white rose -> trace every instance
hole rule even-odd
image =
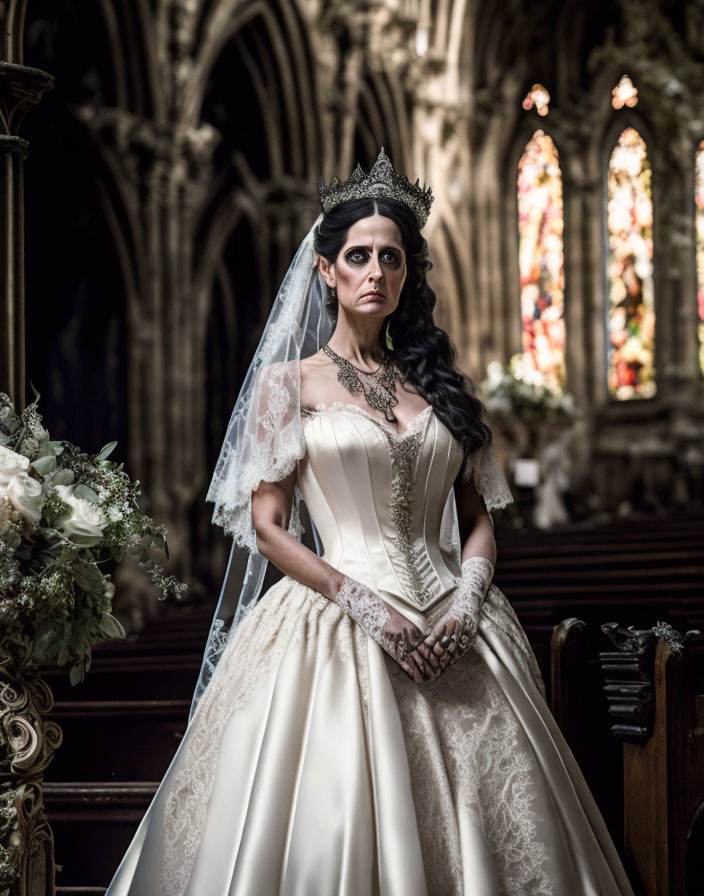
[[[72,508],[70,516],[59,519],[57,527],[64,535],[81,544],[97,544],[103,536],[103,528],[106,524],[106,518],[98,504],[74,496],[74,485],[56,485],[56,491],[61,499]]]
[[[29,459],[26,457],[9,449],[4,446],[0,446],[0,495],[5,492],[11,479],[21,473],[26,473],[29,467]]]
[[[26,519],[35,524],[39,522],[43,505],[45,500],[45,495],[41,483],[26,473],[19,473],[10,480],[7,489],[7,497],[10,502]]]

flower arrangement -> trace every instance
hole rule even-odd
[[[100,567],[111,559],[120,563],[129,552],[147,572],[162,599],[172,594],[177,598],[188,588],[151,559],[150,547],[163,551],[168,559],[167,530],[139,511],[140,483],[130,479],[121,465],[107,460],[117,443],[109,442],[97,455],[89,455],[68,441],[52,441],[37,410],[38,392],[33,388],[36,400],[18,415],[9,397],[0,391],[0,629],[3,633],[3,647],[23,646],[35,661],[69,664],[71,684],[82,681],[91,664],[91,646],[102,641],[126,636],[123,627],[111,613],[114,584]]]
[[[546,424],[556,424],[568,422],[581,415],[571,394],[557,392],[547,386],[540,372],[531,365],[524,362],[523,355],[519,353],[511,357],[507,370],[499,361],[491,361],[487,368],[487,375],[480,385],[481,396],[491,417],[502,425],[522,424],[530,428]]]

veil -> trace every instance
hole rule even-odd
[[[191,718],[232,632],[255,605],[263,587],[269,561],[258,551],[251,516],[251,494],[262,480],[279,481],[292,471],[305,450],[300,414],[300,359],[315,353],[326,343],[332,331],[332,321],[325,307],[325,284],[315,265],[314,231],[322,219],[322,213],[302,241],[282,282],[260,341],[234,407],[206,499],[215,504],[212,520],[234,538],[220,595],[206,644],[201,668],[190,711]],[[300,540],[306,531],[301,524],[301,494],[296,485],[288,532]],[[323,550],[311,520],[307,542],[319,555]]]

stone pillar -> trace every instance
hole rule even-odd
[[[12,896],[54,896],[53,837],[44,814],[42,782],[43,772],[61,741],[60,728],[44,718],[54,701],[48,686],[38,678],[36,666],[30,660],[31,644],[23,644],[14,651],[4,644],[0,652],[0,893]],[[24,234],[23,195],[23,162],[28,152],[28,143],[18,133],[27,113],[53,84],[53,78],[45,72],[23,65],[22,44],[27,0],[0,0],[0,390],[8,392],[19,412],[25,405]]]
[[[24,245],[23,184],[23,163],[28,151],[28,142],[19,136],[20,127],[28,111],[53,84],[53,78],[45,72],[22,65],[22,38],[26,0],[8,0],[0,3],[0,293],[2,304],[0,312],[0,390],[8,392],[17,409],[23,410],[25,403]]]
[[[175,122],[142,117],[122,109],[85,107],[79,112],[115,175],[115,182],[125,213],[113,230],[117,244],[125,248],[122,254],[128,312],[128,368],[130,403],[129,467],[132,475],[146,485],[149,515],[167,527],[172,569],[180,578],[192,583],[192,562],[189,514],[203,483],[204,441],[205,322],[197,314],[194,253],[195,231],[209,183],[211,153],[220,136],[208,124],[192,127]],[[121,586],[139,589],[141,577],[136,569],[124,568],[116,574]],[[111,209],[109,220],[118,220]]]

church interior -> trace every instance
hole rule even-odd
[[[35,664],[4,566],[15,546],[6,539],[0,551],[0,830],[0,894],[103,894],[181,738],[232,542],[213,523],[205,497],[229,418],[288,262],[319,211],[318,179],[347,178],[358,161],[367,171],[383,145],[397,170],[432,187],[435,199],[427,225],[437,323],[447,331],[486,411],[515,503],[494,513],[497,548],[496,582],[508,596],[535,650],[555,717],[582,768],[639,896],[704,895],[704,444],[704,5],[698,0],[507,0],[491,3],[445,0],[3,0],[0,4],[0,266],[2,297],[0,336],[0,424],[33,403],[49,436],[93,455],[114,441],[111,457],[140,488],[140,509],[168,533],[160,568],[186,587],[162,598],[136,554],[111,558],[113,636],[96,643],[80,682],[60,653]]]

